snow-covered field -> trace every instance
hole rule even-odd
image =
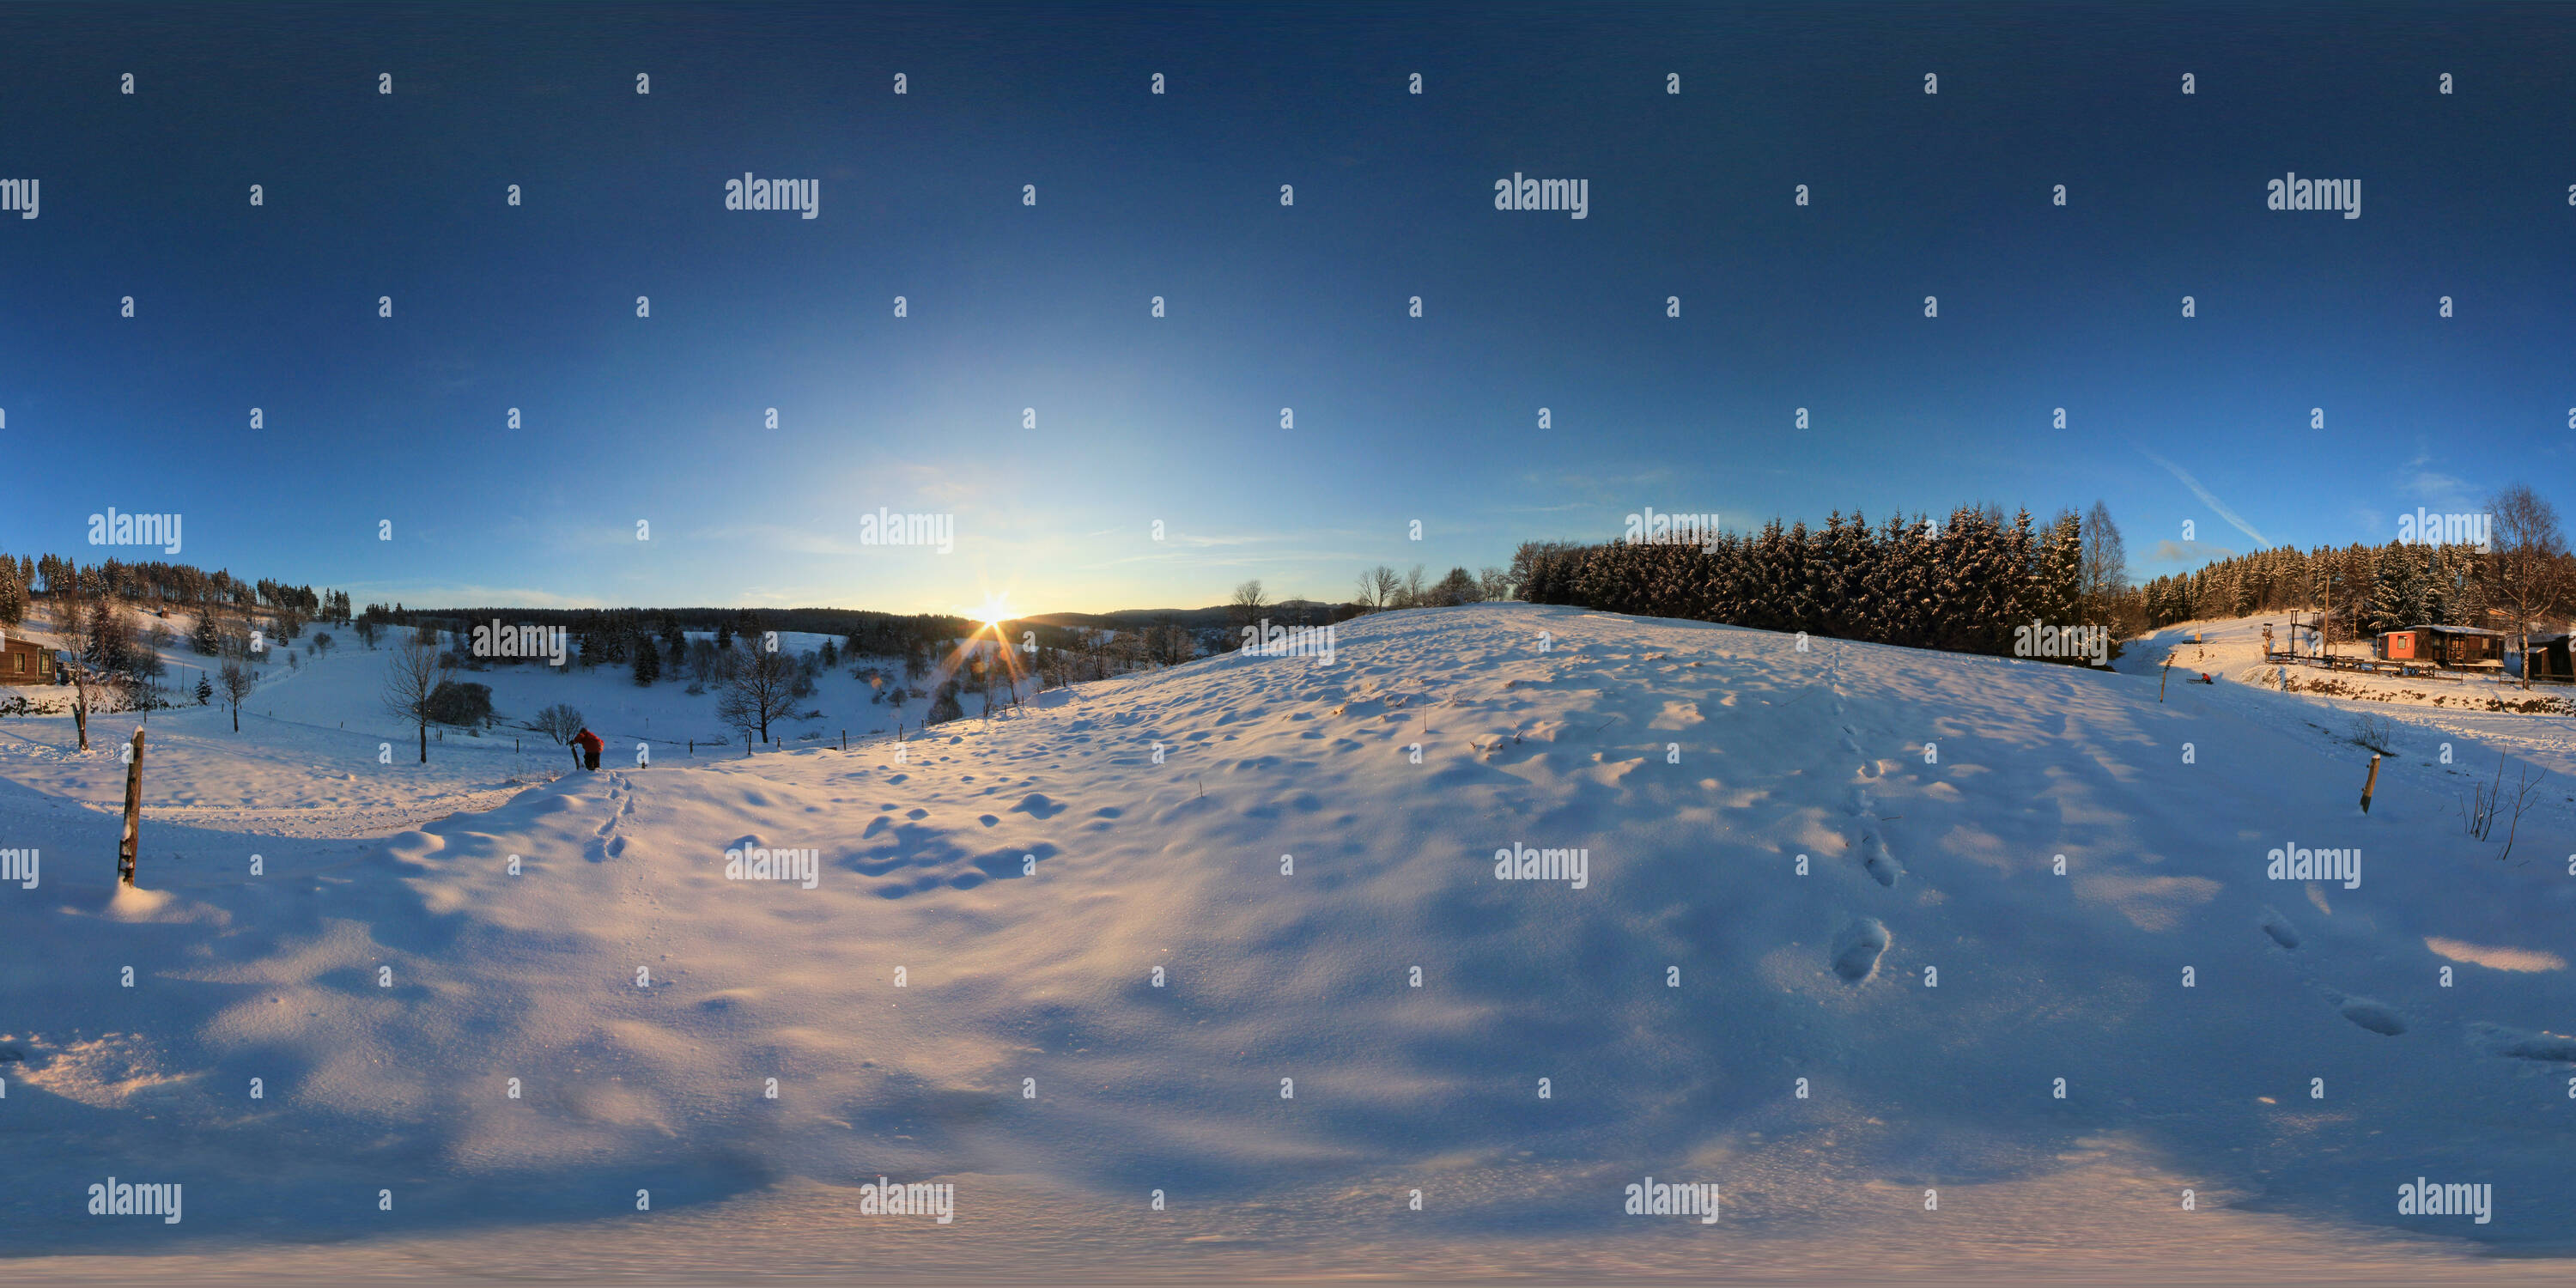
[[[153,819],[264,835],[380,837],[405,826],[491,806],[575,766],[569,750],[515,726],[557,702],[575,706],[610,744],[607,760],[632,766],[640,742],[658,763],[744,756],[742,737],[717,719],[717,687],[691,696],[682,680],[637,687],[624,667],[509,665],[453,672],[452,679],[487,685],[502,726],[477,732],[432,728],[429,764],[420,765],[415,732],[381,707],[390,649],[367,650],[346,630],[333,629],[340,646],[289,666],[280,650],[258,665],[260,685],[243,703],[238,734],[220,696],[202,708],[192,701],[196,674],[221,665],[175,644],[161,648],[165,687],[186,706],[151,713],[102,715],[93,721],[92,745],[111,753],[106,763],[78,757],[67,686],[4,689],[56,710],[51,717],[0,720],[0,779],[112,812],[122,807],[123,777],[114,746],[140,724],[147,733],[146,808]],[[917,731],[929,704],[918,699],[901,708],[870,701],[871,691],[846,662],[817,676],[815,695],[797,702],[798,717],[774,722],[770,734],[785,747],[893,736],[897,719]],[[781,647],[792,655],[818,648],[825,637],[782,632]],[[980,699],[970,691],[960,699],[968,713],[980,713]],[[899,663],[868,659],[899,677]],[[58,638],[28,632],[51,646]]]
[[[2286,614],[2180,624],[2129,642],[2117,669],[2153,676],[2169,652],[2174,660],[2168,693],[2193,674],[2207,674],[2238,689],[2236,709],[2249,717],[2289,728],[2349,736],[2356,720],[2369,715],[2396,724],[2395,754],[2437,774],[2442,789],[2464,792],[2472,769],[2484,783],[2500,755],[2555,772],[2564,781],[2576,778],[2576,715],[2493,710],[2492,703],[2520,706],[2537,700],[2576,704],[2576,690],[2563,685],[2536,685],[2527,691],[2510,677],[2483,676],[2461,679],[2393,676],[2264,662],[2261,628],[2270,623],[2277,637],[2286,640]],[[2367,657],[2367,645],[2338,641],[2337,653]],[[2452,763],[2440,764],[2441,743],[2453,743]]]
[[[2384,707],[2406,740],[2365,816],[2348,704],[2227,682],[2157,689],[2152,643],[2112,674],[1664,621],[1504,604],[1378,615],[1339,627],[1335,659],[1226,657],[1046,694],[1028,712],[918,738],[671,759],[559,777],[562,752],[450,736],[421,768],[372,698],[383,655],[350,648],[264,687],[237,736],[214,708],[151,716],[140,894],[113,898],[115,754],[66,755],[67,721],[0,725],[0,847],[42,850],[38,888],[0,885],[0,1218],[17,1274],[125,1278],[139,1267],[190,1277],[982,1272],[1068,1280],[1178,1273],[1646,1274],[2146,1278],[2180,1272],[2424,1283],[2562,1274],[2551,1261],[2472,1261],[2469,1252],[2567,1253],[2576,1226],[2576,810],[2569,721]],[[2548,771],[2508,863],[2462,833],[2441,741],[2468,770],[2506,750]],[[622,736],[697,719],[620,677],[480,673],[510,714],[567,699]],[[185,1220],[86,1215],[89,1184],[182,1182]],[[1624,1187],[1648,1179],[1719,1186],[1721,1219],[1623,1214]],[[955,1218],[863,1214],[861,1184],[951,1184]],[[2266,878],[2267,849],[2359,849],[2358,882]],[[2399,1214],[2400,1185],[2491,1185],[2491,1217]],[[811,851],[814,882],[727,879],[727,851]],[[1579,850],[1581,877],[1499,879],[1497,850]]]

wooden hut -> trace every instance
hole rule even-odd
[[[2528,679],[2561,682],[2576,681],[2576,659],[2571,659],[2571,639],[2568,633],[2532,634],[2525,639],[2524,674]]]
[[[2380,660],[2454,669],[2503,668],[2505,638],[2504,632],[2476,627],[2436,625],[2421,625],[2378,633],[2373,644],[2374,656]]]
[[[0,642],[0,684],[53,684],[56,677],[54,651],[28,639],[12,637]]]

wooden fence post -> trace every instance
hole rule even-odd
[[[123,825],[119,856],[119,881],[128,888],[135,885],[139,832],[140,785],[146,733],[139,728],[133,733],[127,770],[123,815]]]
[[[2364,792],[2359,802],[2363,813],[2368,814],[2375,787],[2376,777],[2380,767],[2381,755],[2376,753],[2371,758]]]

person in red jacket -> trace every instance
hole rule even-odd
[[[579,746],[583,751],[586,769],[596,772],[599,768],[601,754],[604,748],[604,741],[596,734],[584,727],[572,741],[573,745]]]

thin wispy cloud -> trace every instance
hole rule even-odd
[[[2178,466],[2151,452],[2145,452],[2141,449],[2143,454],[2175,476],[2203,503],[2224,520],[2249,537],[2260,547],[2268,547],[2271,543],[2231,508],[2219,499],[2191,475]]]
[[[2399,475],[2400,496],[2410,505],[2420,505],[2440,511],[2473,511],[2483,504],[2477,489],[2466,480],[2454,475],[2428,468],[2429,455],[2420,455],[2407,463],[2406,470]]]

